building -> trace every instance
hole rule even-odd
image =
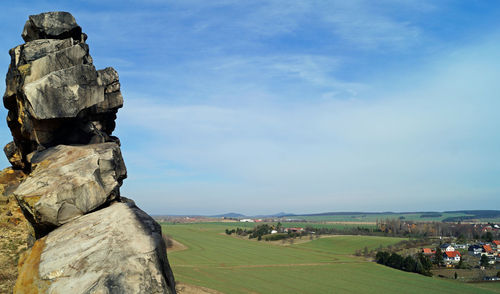
[[[455,251],[455,248],[451,245],[446,243],[441,245],[440,244],[440,249],[444,252],[451,252]]]
[[[443,254],[443,259],[444,263],[448,265],[451,264],[456,264],[460,262],[461,258],[461,256],[459,252],[457,251],[445,251]]]
[[[241,219],[240,222],[249,222],[253,223],[255,221],[251,219]]]
[[[421,254],[422,252],[425,255],[429,257],[435,254],[435,250],[433,250],[430,248],[422,248]]]
[[[469,254],[473,255],[477,256],[475,255],[480,255],[483,251],[483,247],[480,245],[472,245],[470,246],[469,246],[468,250]]]
[[[491,245],[487,244],[483,245],[482,244],[483,252],[480,254],[484,255],[483,254],[488,256],[489,257],[494,257],[494,254],[497,252],[492,249]]]

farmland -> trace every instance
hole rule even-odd
[[[289,216],[292,218],[302,219],[308,221],[344,222],[362,222],[372,223],[377,220],[398,218],[406,220],[419,221],[455,221],[462,220],[478,222],[500,222],[500,211],[490,211],[485,210],[481,211],[460,211],[438,212],[409,212],[395,213],[391,212],[383,213],[365,213],[361,212],[357,213],[327,213],[303,215],[297,215]]]
[[[366,247],[372,249],[397,243],[404,239],[398,238],[363,236],[335,236],[289,245],[278,245],[265,242],[253,242],[225,235],[223,230],[228,227],[215,223],[196,223],[194,224],[163,224],[163,229],[176,240],[187,246],[187,249],[170,253],[169,257],[176,279],[184,283],[211,288],[226,293],[401,293],[403,288],[405,293],[500,293],[500,285],[466,284],[453,281],[426,277],[419,275],[391,269],[352,255],[353,251]]]

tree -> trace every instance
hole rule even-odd
[[[483,237],[483,239],[487,242],[492,242],[493,240],[493,234],[491,232],[487,232]]]
[[[418,260],[421,264],[424,271],[425,272],[430,272],[431,267],[432,269],[432,264],[429,258],[421,253],[419,253],[418,256]]]
[[[482,255],[480,259],[480,265],[484,267],[487,267],[489,264],[489,260],[488,256],[484,255]]]
[[[435,257],[434,260],[434,264],[437,264],[435,265],[440,266],[444,264],[443,254],[442,251],[440,247],[436,247]]]
[[[403,270],[410,272],[415,272],[416,270],[416,260],[411,256],[407,256],[403,261]]]
[[[365,245],[363,252],[363,255],[366,257],[368,257],[368,249]]]
[[[390,257],[389,258],[387,265],[396,269],[402,269],[403,264],[403,260],[402,256],[396,253],[392,253]]]
[[[376,259],[377,263],[385,265],[387,265],[388,259],[389,261],[390,254],[388,252],[384,251],[378,251],[376,255]]]

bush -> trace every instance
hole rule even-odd
[[[275,234],[271,234],[265,235],[263,237],[265,241],[270,241],[283,240],[288,238],[288,234],[284,233],[279,233]]]

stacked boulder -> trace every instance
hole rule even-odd
[[[34,231],[35,243],[19,262],[19,273],[14,293],[175,293],[175,286],[159,224],[135,206],[134,202],[120,196],[119,188],[126,177],[126,169],[121,155],[119,139],[112,134],[118,109],[124,104],[117,72],[112,67],[97,71],[92,63],[85,35],[71,14],[66,12],[50,12],[30,16],[22,33],[25,43],[10,50],[11,62],[7,75],[4,104],[8,111],[7,121],[14,140],[5,146],[4,151],[13,168],[27,174],[12,192]]]

